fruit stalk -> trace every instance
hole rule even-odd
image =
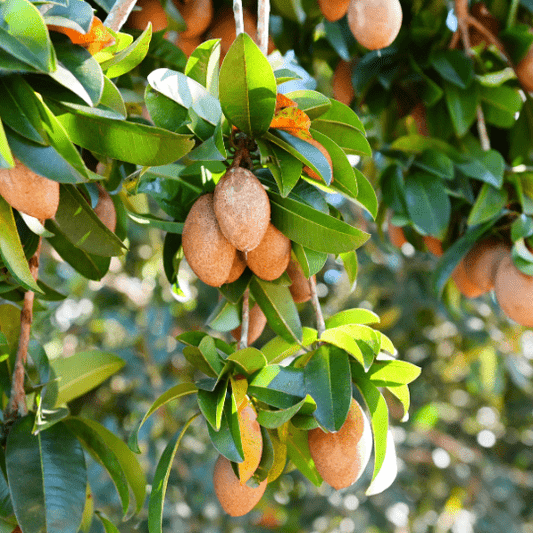
[[[33,313],[34,291],[26,291],[24,295],[23,306],[21,312],[21,322],[18,346],[13,374],[10,398],[5,414],[6,419],[21,417],[25,416],[28,412],[24,387],[25,368],[29,343]],[[40,238],[35,253],[29,260],[29,269],[35,281],[38,276],[39,260],[42,238]]]
[[[266,57],[268,49],[269,24],[270,0],[258,0],[258,21],[257,28],[258,46]]]
[[[247,288],[244,293],[243,298],[242,318],[241,327],[241,336],[239,344],[239,349],[243,349],[247,347],[248,343],[249,321],[249,288]]]
[[[113,7],[104,21],[104,26],[110,29],[115,32],[119,31],[127,20],[135,5],[137,0],[117,0],[113,6]]]
[[[316,283],[315,279],[312,275],[309,279],[309,283],[311,291],[311,301],[315,312],[317,325],[318,339],[324,333],[326,328],[325,323],[317,293],[316,287]]]
[[[241,0],[233,0],[233,9],[235,21],[236,29],[236,36],[244,32],[244,26],[243,9]]]

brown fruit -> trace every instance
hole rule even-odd
[[[402,21],[402,10],[399,0],[351,0],[348,10],[348,23],[351,31],[357,41],[365,47],[371,50],[377,50],[388,46],[394,41],[400,30]]]
[[[320,475],[330,485],[337,490],[350,486],[360,477],[369,461],[373,441],[369,422],[361,407],[354,398],[345,422],[338,432],[326,433],[320,428],[313,429],[308,432],[308,441],[310,454]]]
[[[247,345],[253,344],[261,335],[267,322],[266,317],[257,303],[255,303],[249,313],[249,321]],[[241,334],[241,326],[240,326],[230,332],[234,339],[240,342]]]
[[[389,222],[388,227],[388,231],[389,239],[392,245],[396,247],[402,249],[400,248],[409,241],[406,238],[402,227],[399,227]]]
[[[246,261],[244,255],[241,251],[237,250],[228,278],[225,283],[232,283],[240,277],[244,271],[246,267]]]
[[[293,283],[289,287],[294,303],[300,303],[307,302],[311,297],[311,291],[309,281],[305,276],[303,271],[299,263],[291,259],[287,268],[287,272]]]
[[[265,492],[267,484],[267,479],[260,483],[258,487],[252,488],[247,485],[242,485],[233,470],[230,461],[221,455],[215,464],[213,476],[213,481],[215,492],[220,503],[225,512],[234,517],[246,515],[259,501]]]
[[[470,281],[469,277],[467,275],[464,261],[464,257],[458,264],[452,273],[451,277],[455,283],[458,289],[465,297],[470,298],[476,298],[483,294],[485,291]]]
[[[228,170],[216,185],[214,193],[214,208],[221,231],[231,244],[239,250],[247,252],[252,250],[258,246],[266,232],[270,219],[270,202],[267,194],[262,184],[249,170],[239,167]]]
[[[342,18],[347,12],[350,0],[318,0],[319,7],[321,12],[326,19],[331,22],[334,22]]]
[[[502,242],[494,238],[489,238],[475,244],[467,254],[464,259],[464,263],[467,275],[471,282],[485,292],[493,289],[496,275],[497,269],[501,260],[509,254],[509,248]]]
[[[189,40],[193,38],[197,38],[204,33],[212,22],[214,9],[212,0],[173,0],[175,5],[183,18],[187,26],[185,31],[180,33],[181,37]]]
[[[343,103],[349,107],[355,96],[355,93],[351,77],[352,72],[350,63],[347,62],[341,59],[335,69],[332,79],[333,95],[334,99]]]
[[[263,442],[260,425],[257,421],[257,414],[249,399],[245,398],[238,408],[238,415],[239,425],[244,457],[244,461],[238,464],[240,483],[242,486],[250,479],[257,469],[261,459],[263,446]]]
[[[116,228],[116,224],[117,220],[115,207],[111,197],[107,191],[99,184],[97,184],[99,196],[97,204],[94,209],[95,213],[106,227],[111,231],[114,232]]]
[[[330,156],[328,152],[324,146],[313,138],[305,140],[320,150],[327,160],[330,167],[332,170],[332,161]],[[311,178],[319,181],[323,181],[321,177],[308,166],[304,166],[303,171]],[[333,177],[332,180],[333,182]]]
[[[180,48],[188,58],[196,48],[203,42],[201,38],[197,37],[193,37],[189,39],[183,38],[182,34],[178,34],[178,36],[175,42],[176,46]]]
[[[0,169],[0,195],[14,208],[26,214],[34,217],[40,220],[49,219],[54,217],[58,208],[59,202],[59,183],[39,175],[32,171],[19,161],[15,159],[15,167],[10,169]]]
[[[289,264],[291,253],[291,241],[276,228],[273,224],[269,223],[266,233],[258,246],[247,254],[247,265],[257,276],[264,280],[269,281],[276,279],[283,274]]]
[[[533,91],[533,45],[528,51],[524,57],[518,64],[515,69],[516,74],[519,81],[522,86],[525,90],[529,92]]]
[[[494,288],[496,298],[503,312],[511,319],[520,324],[527,327],[533,327],[533,277],[525,274],[518,270],[514,264],[510,254],[500,261],[497,271]]]
[[[164,29],[168,26],[167,16],[161,4],[158,0],[138,0],[136,4],[136,8],[140,8],[140,10],[135,9],[130,15],[127,21],[127,26],[134,29],[145,30],[149,22],[151,22],[153,33]]]
[[[228,279],[235,257],[236,249],[223,235],[218,224],[213,207],[213,193],[200,196],[193,205],[184,223],[182,238],[183,251],[188,263],[197,276],[205,283],[212,286],[219,287]]]
[[[441,257],[443,254],[442,242],[435,237],[430,235],[423,236],[423,241],[427,247],[428,251],[437,257]]]

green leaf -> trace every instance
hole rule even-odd
[[[154,166],[172,163],[186,154],[193,148],[194,143],[190,135],[179,135],[159,128],[128,122],[93,116],[81,112],[73,113],[69,112],[58,117],[73,143],[99,154],[123,161],[145,166]]]
[[[409,419],[410,395],[409,389],[407,385],[388,385],[386,388],[391,394],[399,400],[402,405],[404,411],[404,415],[401,421],[404,422]]]
[[[378,315],[368,309],[360,308],[355,308],[353,309],[348,309],[337,313],[328,318],[325,322],[326,328],[336,328],[334,327],[350,324],[366,324],[379,323],[380,319]]]
[[[255,300],[267,318],[268,323],[274,332],[290,342],[293,340],[302,341],[302,329],[298,311],[290,294],[289,287],[262,280],[256,276],[253,276],[250,283],[250,290]]]
[[[197,399],[200,410],[209,424],[215,431],[219,431],[221,427],[222,418],[228,385],[228,380],[226,379],[218,382],[213,391],[208,391],[199,389]]]
[[[33,418],[29,415],[16,421],[8,435],[6,447],[6,469],[14,510],[18,522],[25,533],[55,533],[76,532],[80,526],[86,497],[87,474],[83,451],[79,442],[61,422],[36,435],[32,435]]]
[[[184,72],[184,74],[193,79],[205,87],[213,96],[218,97],[219,72],[220,56],[220,41],[217,39],[212,39],[202,43],[193,51],[188,60]]]
[[[517,89],[504,85],[492,87],[481,86],[480,91],[481,100],[484,105],[484,111],[487,122],[503,128],[510,128],[514,125],[516,114],[520,112],[523,102]]]
[[[161,395],[156,399],[132,432],[128,440],[128,445],[131,450],[136,453],[142,453],[138,445],[138,434],[140,429],[148,418],[160,407],[173,400],[197,392],[197,387],[191,383],[182,383],[173,387]]]
[[[343,265],[349,281],[352,292],[355,287],[358,271],[358,260],[357,255],[355,251],[352,251],[339,254],[340,259],[343,261]]]
[[[150,24],[146,29],[133,43],[126,48],[122,50],[111,59],[105,61],[100,65],[108,78],[116,78],[130,71],[142,62],[148,52],[150,42],[152,35],[152,28]]]
[[[365,133],[365,129],[361,121],[355,112],[348,106],[334,99],[330,99],[331,106],[325,113],[321,115],[319,119],[313,119],[312,128],[322,131],[322,127],[330,127],[334,130],[339,128],[342,125],[347,126],[358,131],[364,135]],[[340,143],[335,139],[333,139],[338,144]],[[337,131],[344,130],[342,128]]]
[[[0,257],[11,274],[26,290],[31,290],[38,293],[42,293],[41,289],[37,285],[30,271],[27,260],[25,256],[17,229],[12,209],[10,205],[0,196],[0,227],[3,229],[0,232]]]
[[[241,322],[241,308],[237,305],[225,299],[221,299],[211,313],[206,322],[207,325],[213,329],[224,332],[230,331],[238,327]]]
[[[452,180],[454,176],[454,170],[453,163],[449,157],[443,153],[433,149],[423,151],[419,158],[416,159],[413,164],[417,167],[428,172],[433,175],[448,180]]]
[[[456,149],[446,142],[440,139],[414,134],[400,137],[391,143],[390,149],[399,150],[409,153],[421,153],[427,150],[436,150],[446,155],[455,161],[460,160],[461,159],[461,155]]]
[[[289,198],[283,198],[270,190],[269,195],[271,202],[271,211],[272,223],[290,239],[306,247],[316,251],[335,254],[350,251],[364,244],[369,237],[368,234],[341,221],[329,215],[320,212],[307,205],[301,203]]]
[[[305,398],[307,393],[305,387],[304,374],[302,369],[291,367],[286,367],[279,365],[269,365],[264,367],[255,374],[249,382],[248,393],[261,401],[278,408],[282,409],[286,409],[295,405]]]
[[[4,474],[3,468],[5,464],[4,450],[2,449],[0,452],[0,456],[2,467],[0,470],[0,517],[7,517],[13,515],[14,512],[12,503],[11,502],[11,497],[8,484]]]
[[[321,485],[323,481],[315,466],[314,462],[310,455],[307,435],[307,431],[299,430],[291,424],[289,426],[289,432],[286,439],[287,451],[288,456],[301,473],[312,483],[317,487]]]
[[[294,355],[304,347],[310,346],[312,344],[317,340],[317,331],[314,329],[303,327],[302,330],[302,339],[301,343],[294,341],[289,342],[280,336],[275,337],[262,347],[261,351],[266,358],[269,364],[278,363],[290,356]]]
[[[148,526],[150,533],[162,533],[163,513],[164,501],[171,469],[177,450],[186,431],[192,422],[198,415],[195,415],[187,421],[182,429],[176,433],[168,443],[157,465],[152,484],[148,507]]]
[[[444,82],[446,102],[456,134],[460,137],[464,136],[470,128],[476,119],[477,114],[478,96],[478,85],[475,84],[467,89],[463,89],[449,83]]]
[[[306,248],[297,243],[293,242],[292,249],[295,254],[298,261],[302,268],[305,277],[308,278],[318,273],[324,266],[328,258],[328,254]]]
[[[317,406],[314,415],[320,425],[329,431],[338,431],[345,422],[352,400],[352,392],[349,359],[348,354],[344,351],[333,346],[320,345],[304,368],[304,376],[306,391],[314,400]]]
[[[338,326],[340,327],[327,329],[320,337],[320,341],[339,348],[345,351],[357,360],[362,365],[366,367],[371,366],[373,359],[373,354],[369,354],[370,357],[365,358],[365,356],[356,340],[350,335],[343,326]]]
[[[498,189],[487,183],[484,183],[469,214],[467,222],[470,227],[487,221],[499,214],[508,202],[508,192],[504,189]]]
[[[281,409],[274,411],[262,409],[259,409],[257,419],[258,423],[265,428],[278,428],[287,422],[307,404],[315,402],[309,396],[296,404],[286,409]]]
[[[382,492],[391,486],[397,476],[398,468],[395,444],[392,432],[389,428],[387,432],[385,456],[380,471],[374,478],[364,495],[370,496],[378,494]]]
[[[13,156],[11,152],[2,121],[0,119],[0,168],[12,168],[15,166],[15,162]]]
[[[387,361],[376,361],[370,368],[367,373],[368,378],[374,382],[383,382],[383,385],[378,385],[381,386],[407,384],[415,380],[420,375],[421,371],[420,367],[405,361],[391,360]]]
[[[466,176],[483,181],[499,189],[503,186],[503,176],[505,168],[505,162],[501,153],[495,150],[490,150],[472,156],[472,160],[456,165]]]
[[[473,60],[463,53],[457,50],[446,50],[437,52],[431,59],[431,64],[443,78],[461,89],[467,89],[470,85],[474,77]]]
[[[245,348],[235,352],[227,358],[227,361],[232,361],[239,365],[243,369],[246,374],[250,375],[267,365],[267,360],[262,352],[255,348],[251,347]]]
[[[533,219],[523,214],[518,217],[514,221],[511,226],[511,239],[513,243],[522,238],[530,237],[533,233]]]
[[[227,53],[220,69],[219,86],[220,104],[224,113],[228,120],[247,135],[255,137],[259,137],[267,131],[274,115],[276,99],[276,81],[271,67],[267,59],[251,38],[245,33],[241,33],[236,38]]]
[[[277,85],[279,85],[287,81],[297,80],[302,79],[300,76],[289,69],[279,69],[274,71],[275,76]]]
[[[51,407],[58,407],[70,401],[83,395],[99,385],[122,368],[126,363],[115,354],[94,350],[77,353],[69,357],[55,359],[51,364],[52,380],[59,377],[59,381],[49,383],[44,400],[45,404]]]
[[[282,196],[285,197],[291,192],[301,176],[303,167],[303,163],[293,155],[273,143],[265,144],[258,141],[259,145],[263,145],[268,151],[271,163],[267,163],[268,167],[271,171],[275,179]]]
[[[408,212],[413,223],[425,234],[433,235],[443,238],[447,229],[451,214],[451,205],[450,200],[445,188],[443,181],[421,173],[411,173],[405,181],[405,194]]]
[[[237,407],[233,391],[232,394],[226,398],[223,413],[221,420],[220,429],[216,432],[208,423],[208,432],[211,440],[214,446],[220,454],[224,455],[230,461],[239,463],[244,460],[244,454],[242,446],[238,417]]]
[[[309,119],[314,120],[328,111],[332,106],[332,101],[321,93],[319,92],[306,89],[302,90],[297,90],[285,94],[285,96],[296,102],[299,109],[305,112]]]
[[[120,533],[117,527],[99,511],[95,511],[95,515],[98,517],[102,524],[106,533]]]

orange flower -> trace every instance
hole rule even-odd
[[[114,38],[98,17],[94,16],[91,25],[90,30],[85,34],[72,29],[60,26],[51,25],[47,26],[49,30],[65,34],[69,37],[73,44],[77,44],[86,48],[92,56],[93,55],[113,43]]]

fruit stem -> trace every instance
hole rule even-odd
[[[270,6],[270,0],[258,0],[258,23],[257,27],[258,45],[260,49],[266,57],[268,50],[269,20]]]
[[[19,340],[12,380],[12,384],[9,402],[5,412],[5,419],[15,418],[25,416],[28,412],[24,387],[25,369],[33,316],[34,291],[29,290],[24,293],[23,306],[21,312],[21,320]],[[42,237],[40,237],[36,251],[29,261],[29,267],[33,278],[37,281],[39,264],[39,257],[41,249]]]
[[[519,0],[512,0],[508,15],[506,26],[506,28],[510,28],[514,26],[515,25],[517,12],[518,10]]]
[[[319,339],[326,330],[325,323],[320,304],[317,293],[316,286],[316,282],[313,276],[311,276],[308,281],[310,286],[311,294],[311,301],[315,312],[317,327],[318,337]]]
[[[241,326],[241,336],[239,344],[239,349],[243,349],[247,347],[248,343],[249,319],[249,287],[244,291],[243,298],[242,319]]]
[[[137,0],[117,0],[113,6],[113,7],[104,21],[103,25],[115,32],[119,31],[127,20],[135,5]]]
[[[233,9],[235,21],[236,29],[236,36],[244,32],[244,24],[243,13],[242,0],[233,0]]]

